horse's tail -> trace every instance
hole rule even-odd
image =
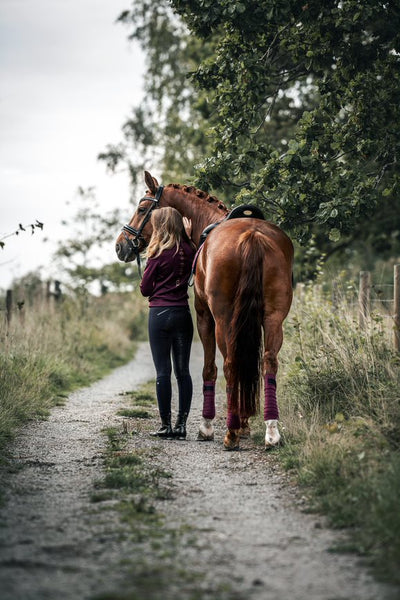
[[[239,239],[240,258],[242,267],[235,298],[229,338],[230,380],[232,386],[230,407],[233,413],[238,413],[242,416],[252,416],[258,411],[263,350],[262,326],[264,313],[263,288],[263,274],[265,255],[269,248],[268,241],[262,233],[252,230],[248,230],[241,235]]]

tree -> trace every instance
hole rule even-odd
[[[211,36],[219,38],[214,56],[201,64],[192,76],[202,90],[211,91],[218,96],[217,115],[212,152],[196,173],[199,187],[222,187],[228,182],[238,186],[237,202],[256,198],[272,217],[304,242],[319,223],[332,242],[338,242],[341,235],[350,235],[356,227],[387,205],[399,202],[400,96],[400,8],[397,1],[365,0],[298,1],[294,0],[226,0],[216,3],[211,0],[170,0],[173,6],[192,32],[206,40]],[[269,135],[271,122],[276,119],[277,103],[283,97],[292,98],[289,110],[293,116],[300,105],[303,110],[284,152]],[[304,111],[303,98],[312,92],[312,106]]]
[[[19,224],[17,229],[7,234],[2,235],[0,238],[0,248],[4,248],[5,244],[4,240],[15,235],[18,236],[22,232],[30,231],[32,235],[35,233],[36,229],[43,230],[44,224],[37,220],[33,223],[26,225]]]
[[[72,285],[76,291],[80,290],[86,293],[91,285],[96,284],[101,292],[105,292],[110,287],[119,289],[121,286],[132,285],[134,271],[131,264],[123,265],[119,263],[105,264],[101,252],[105,246],[110,246],[117,236],[117,232],[122,222],[122,218],[118,208],[104,215],[101,214],[95,194],[94,187],[85,189],[79,188],[77,193],[78,207],[71,221],[63,221],[62,224],[68,227],[70,234],[69,238],[60,242],[54,256],[61,263],[63,270],[70,278]]]
[[[146,54],[147,67],[144,84],[144,99],[140,106],[133,109],[131,115],[122,126],[123,140],[116,144],[110,144],[99,156],[113,173],[122,166],[130,171],[133,188],[142,178],[143,170],[150,165],[161,173],[161,177],[168,176],[168,180],[189,181],[193,179],[194,166],[210,153],[216,126],[219,118],[218,112],[219,96],[213,89],[201,90],[189,76],[191,71],[196,70],[201,62],[213,61],[218,36],[211,36],[205,41],[188,30],[181,18],[173,14],[169,0],[161,0],[155,5],[147,0],[137,0],[130,9],[123,12],[117,20],[129,28],[129,38],[139,41]],[[291,135],[290,131],[298,120],[302,112],[300,104],[293,108],[290,98],[283,95],[275,100],[276,110],[273,119],[264,126],[270,131],[270,138],[277,143],[274,147],[283,149]],[[232,202],[237,189],[235,185],[231,186],[229,181],[224,180],[220,191],[226,202]],[[303,108],[312,106],[310,88],[303,94],[302,103]],[[259,133],[259,137],[264,137],[264,127]]]
[[[394,3],[369,2],[317,2],[263,1],[259,2],[223,0],[217,3],[206,0],[199,1],[159,0],[155,6],[147,0],[138,0],[118,18],[129,29],[130,37],[139,41],[147,56],[144,101],[123,125],[123,142],[107,149],[101,156],[112,170],[125,166],[131,173],[132,183],[141,182],[143,168],[156,169],[164,181],[185,181],[216,192],[228,204],[250,201],[259,205],[270,219],[281,225],[306,248],[297,253],[301,268],[300,277],[311,275],[313,261],[323,255],[346,255],[364,246],[367,240],[372,253],[378,250],[382,256],[400,252],[400,198],[398,190],[398,33],[399,10]]]
[[[123,138],[121,142],[109,145],[98,155],[112,173],[121,168],[127,169],[130,175],[133,188],[142,181],[144,169],[151,168],[158,171],[161,177],[168,174],[168,181],[188,181],[192,175],[194,163],[207,154],[210,142],[206,132],[213,119],[209,94],[205,92],[194,93],[193,86],[186,75],[198,66],[200,60],[212,54],[214,44],[212,39],[206,42],[190,34],[182,20],[174,14],[167,0],[162,0],[156,3],[146,0],[139,0],[131,4],[132,8],[123,12],[117,20],[129,29],[129,38],[138,41],[146,53],[146,73],[144,83],[144,98],[140,106],[134,108],[122,127]]]

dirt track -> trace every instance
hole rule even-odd
[[[231,598],[258,600],[393,600],[400,598],[400,591],[374,581],[354,556],[329,552],[340,540],[340,535],[325,528],[321,519],[304,513],[305,506],[280,473],[274,457],[246,440],[240,452],[227,453],[222,450],[224,419],[218,418],[215,442],[199,443],[196,439],[201,410],[201,351],[198,343],[194,346],[192,364],[195,392],[186,441],[161,441],[139,432],[130,442],[134,447],[150,449],[155,465],[172,474],[170,500],[158,501],[157,507],[164,515],[168,528],[188,526],[188,534],[183,534],[176,557],[179,568],[198,577],[189,585],[184,585],[172,575],[161,591],[141,596],[128,591],[129,560],[122,564],[121,559],[139,560],[142,552],[131,539],[121,537],[121,525],[117,511],[100,517],[90,500],[94,481],[101,479],[106,439],[101,430],[111,425],[122,426],[122,418],[115,413],[127,401],[119,394],[155,377],[148,346],[145,342],[140,346],[134,361],[95,384],[71,395],[65,407],[55,408],[47,421],[31,424],[22,430],[13,448],[12,468],[1,472],[2,486],[7,488],[6,504],[0,511],[0,600],[50,600],[104,598],[144,599],[173,598],[178,600]],[[152,562],[147,548],[146,561]]]

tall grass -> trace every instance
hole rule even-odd
[[[135,340],[143,338],[144,314],[145,307],[141,298],[131,295],[109,295],[99,298],[87,296],[83,298],[66,297],[57,304],[40,303],[27,307],[25,316],[14,314],[9,327],[3,322],[0,329],[0,451],[4,451],[5,446],[19,425],[30,419],[47,414],[51,406],[62,401],[63,394],[77,387],[88,384],[114,367],[120,365],[133,355]]]
[[[308,492],[310,510],[321,511],[328,515],[333,526],[351,528],[351,548],[367,557],[377,572],[393,581],[400,582],[398,567],[400,560],[400,512],[399,508],[400,484],[400,356],[393,351],[391,344],[391,322],[377,315],[371,315],[367,329],[360,330],[356,313],[344,298],[339,309],[334,311],[329,299],[310,285],[296,301],[285,325],[285,341],[280,356],[280,406],[286,444],[280,455],[283,465],[297,475],[298,481]]]

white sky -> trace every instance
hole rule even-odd
[[[19,223],[28,224],[38,220],[44,222],[44,231],[37,230],[35,234],[25,233],[5,239],[6,245],[0,252],[0,288],[7,288],[14,277],[19,277],[43,265],[43,279],[56,275],[52,270],[51,259],[56,240],[67,234],[60,220],[75,213],[76,205],[68,208],[67,203],[75,198],[77,187],[95,186],[97,197],[104,211],[117,207],[126,208],[130,217],[128,179],[126,175],[111,176],[106,173],[104,164],[96,159],[108,143],[118,143],[121,138],[120,128],[132,107],[139,104],[142,93],[143,57],[138,47],[127,41],[128,29],[114,22],[123,9],[129,9],[132,0],[0,0],[0,237],[17,229]],[[112,246],[107,261],[117,260]],[[43,243],[45,236],[52,243]]]

